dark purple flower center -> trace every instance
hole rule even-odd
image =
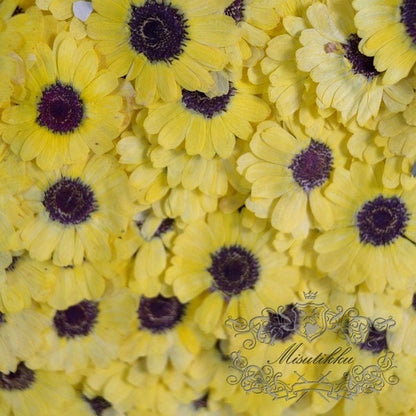
[[[164,234],[173,229],[174,224],[174,220],[171,218],[165,218],[161,223],[154,234],[153,237],[160,237]]]
[[[300,316],[299,312],[293,304],[288,304],[282,312],[274,313],[269,312],[269,321],[265,328],[266,332],[270,335],[272,341],[276,340],[280,340],[282,341],[288,338],[296,332],[299,327],[300,320],[299,317]]]
[[[333,165],[333,157],[331,149],[324,143],[311,139],[309,146],[294,157],[289,167],[292,171],[293,177],[297,184],[303,188],[305,192],[309,192],[315,188],[323,185],[329,178]]]
[[[401,18],[401,22],[405,25],[407,33],[412,38],[412,42],[416,44],[416,3],[412,0],[403,0],[400,8]]]
[[[211,265],[207,270],[212,275],[214,282],[213,289],[221,291],[227,297],[240,294],[243,291],[254,287],[260,275],[260,267],[258,259],[248,250],[238,245],[223,246],[211,255]]]
[[[188,38],[187,27],[187,21],[184,15],[176,8],[164,1],[160,3],[153,0],[147,0],[143,6],[138,6],[132,5],[130,11],[130,17],[128,24],[130,31],[130,45],[138,54],[143,53],[150,62],[171,62],[179,57],[183,52],[185,43]]]
[[[11,262],[5,270],[7,272],[11,272],[15,270],[16,269],[16,265],[20,257],[21,256],[12,256],[12,260]]]
[[[12,15],[13,16],[24,13],[24,10],[19,6],[17,6],[14,11]]]
[[[98,312],[99,314],[98,303],[90,301],[84,300],[79,303],[70,307],[65,310],[58,310],[55,314],[53,321],[56,331],[59,337],[73,338],[79,336],[86,336],[90,333],[97,322]]]
[[[202,408],[207,408],[208,394],[208,393],[198,399],[193,401],[192,404],[194,409],[197,410],[201,409]]]
[[[412,306],[415,311],[416,311],[416,292],[413,296],[412,301]]]
[[[44,194],[43,203],[51,219],[66,225],[73,224],[71,225],[79,224],[87,220],[93,212],[97,211],[98,207],[94,193],[90,187],[78,178],[63,177],[48,188]]]
[[[6,317],[4,313],[2,312],[0,312],[0,326],[5,323],[6,323]]]
[[[360,348],[375,353],[379,353],[384,350],[387,349],[386,330],[382,331],[378,331],[373,325],[370,325],[369,332],[366,341],[363,343],[359,344]]]
[[[84,106],[79,94],[71,85],[62,85],[59,81],[43,90],[41,97],[37,105],[38,115],[36,120],[38,124],[57,134],[66,134],[75,131],[80,125],[84,117]]]
[[[84,400],[87,401],[91,408],[97,416],[101,416],[106,409],[111,408],[111,403],[107,401],[107,400],[100,396],[95,397],[91,399],[90,399],[85,396],[83,396]]]
[[[233,86],[230,85],[229,91],[223,95],[210,98],[205,94],[199,91],[190,91],[183,89],[182,92],[182,102],[187,109],[192,110],[202,115],[206,118],[211,119],[215,115],[225,112],[232,96],[235,94],[236,90]]]
[[[370,80],[380,74],[374,67],[373,58],[365,55],[361,53],[358,46],[360,41],[361,40],[357,34],[351,34],[348,38],[346,43],[342,45],[344,49],[344,55],[347,60],[351,63],[353,72],[356,74],[364,75],[368,79]]]
[[[365,203],[361,208],[357,215],[357,226],[359,230],[359,237],[361,242],[365,244],[368,243],[377,246],[392,244],[398,237],[403,235],[410,216],[404,203],[397,197],[392,197],[386,198],[381,195],[373,200]]]
[[[236,23],[238,23],[244,19],[244,0],[235,0],[225,9],[224,13],[229,16],[233,18]]]
[[[176,297],[165,297],[159,294],[158,296],[150,298],[143,296],[141,297],[138,311],[138,315],[141,327],[146,329],[154,333],[160,333],[175,327],[180,322],[184,315],[186,307],[186,305],[181,303]]]
[[[11,372],[7,374],[0,372],[0,389],[7,390],[7,391],[18,390],[22,391],[28,389],[35,381],[35,375],[34,371],[26,367],[24,363],[20,362],[15,372]]]

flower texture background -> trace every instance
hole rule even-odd
[[[416,413],[416,3],[405,0],[0,0],[0,416],[168,416],[359,415],[408,416]],[[337,363],[325,359],[332,351],[341,355]]]

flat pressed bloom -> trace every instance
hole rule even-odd
[[[91,365],[99,367],[105,367],[110,365],[111,361],[117,357],[121,342],[131,328],[134,317],[134,299],[127,290],[120,289],[106,294],[101,298],[93,300],[83,300],[65,309],[53,310],[55,309],[45,310],[45,314],[50,318],[48,327],[43,334],[44,346],[27,361],[32,368],[41,368],[56,371],[64,371],[68,373],[75,373],[85,370]]]
[[[18,415],[26,416],[75,414],[84,416],[81,410],[81,406],[74,389],[68,381],[66,377],[63,373],[32,369],[22,361],[18,365],[15,371],[6,373],[0,372],[0,413],[3,415]]]
[[[272,226],[276,229],[286,233],[296,232],[307,233],[309,229],[316,225],[320,228],[327,229],[332,226],[334,219],[330,203],[322,192],[331,179],[333,170],[344,163],[340,144],[345,136],[344,130],[339,126],[332,127],[328,125],[315,133],[319,136],[310,137],[293,123],[283,126],[271,121],[267,121],[259,125],[258,129],[250,143],[250,153],[241,156],[238,161],[238,169],[252,185],[250,195],[246,201],[246,206],[260,218],[270,218]]]
[[[184,303],[198,297],[198,305],[194,317],[195,322],[207,333],[223,334],[225,321],[228,316],[254,316],[267,305],[278,303],[286,303],[293,298],[292,286],[297,283],[299,276],[293,268],[285,266],[286,260],[284,255],[273,250],[271,246],[272,230],[266,230],[266,222],[262,220],[249,221],[250,226],[244,226],[245,219],[252,216],[244,210],[230,214],[219,212],[208,214],[206,218],[189,224],[175,240],[172,248],[174,255],[166,272],[166,282],[172,285],[174,294]]]
[[[363,54],[360,48],[360,39],[353,21],[354,11],[350,3],[339,0],[330,0],[327,5],[320,3],[314,3],[306,10],[309,23],[312,27],[302,31],[300,38],[303,47],[296,52],[297,62],[299,69],[309,73],[313,81],[317,83],[317,106],[324,108],[334,108],[339,111],[343,122],[347,122],[355,117],[359,124],[363,125],[378,115],[382,103],[392,112],[398,112],[403,110],[413,97],[413,90],[408,80],[403,80],[397,83],[387,82],[375,65],[372,57]]]
[[[122,97],[113,93],[119,84],[116,76],[109,71],[99,69],[99,58],[94,50],[90,41],[84,41],[78,46],[70,35],[63,33],[56,37],[52,51],[46,43],[38,42],[35,51],[35,62],[26,72],[27,79],[25,86],[27,93],[23,99],[17,99],[16,103],[3,112],[2,120],[5,124],[3,130],[3,140],[10,145],[11,149],[25,161],[36,160],[38,166],[45,170],[57,169],[65,163],[78,163],[86,160],[90,151],[100,155],[113,149],[113,141],[119,134],[123,116],[120,112],[122,105]]]
[[[152,297],[140,296],[137,303],[136,329],[132,331],[122,344],[120,350],[120,358],[130,364],[139,358],[144,357],[148,371],[152,374],[162,374],[170,362],[177,371],[185,371],[187,367],[201,350],[211,348],[216,338],[205,334],[195,325],[194,318],[196,304],[183,303],[175,296],[165,296],[161,294]]]
[[[45,302],[51,294],[56,281],[56,277],[53,273],[54,269],[52,264],[48,262],[43,262],[32,259],[26,252],[22,253],[13,253],[10,264],[5,268],[0,270],[0,310],[5,312],[16,313],[28,307],[32,304],[32,300],[39,302]]]
[[[197,90],[206,91],[215,83],[209,71],[221,71],[229,61],[222,47],[235,44],[240,36],[231,17],[222,14],[228,1],[218,0],[207,2],[200,0],[174,0],[170,1],[152,0],[123,0],[115,3],[111,0],[93,0],[94,12],[87,21],[88,36],[98,41],[97,50],[104,56],[107,66],[119,76],[126,76],[128,80],[134,80],[137,94],[136,101],[140,104],[149,104],[160,98],[164,101],[175,101],[179,96],[180,87],[193,91]]]
[[[87,163],[62,166],[60,170],[44,172],[31,165],[29,175],[33,181],[33,185],[23,196],[25,203],[29,205],[34,215],[23,226],[20,233],[24,246],[29,252],[30,256],[38,260],[46,260],[52,258],[54,263],[60,266],[65,266],[69,264],[80,265],[84,257],[88,260],[101,262],[111,260],[111,240],[124,233],[129,219],[133,211],[127,177],[111,156],[94,156]]]
[[[207,159],[211,159],[216,155],[224,159],[230,157],[234,149],[236,138],[248,140],[253,131],[253,125],[262,121],[270,114],[270,109],[265,101],[251,93],[250,86],[241,81],[234,83],[229,83],[227,92],[211,97],[200,91],[190,91],[182,88],[182,98],[174,103],[163,104],[150,108],[148,117],[144,121],[144,127],[149,134],[158,134],[157,140],[160,145],[167,149],[178,149],[183,142],[187,155],[200,155]]]
[[[416,30],[414,22],[415,18],[416,6],[412,0],[353,0],[352,4],[357,13],[354,19],[361,41],[361,47],[363,52],[367,55],[374,57],[374,66],[380,72],[385,71],[383,78],[384,84],[389,84],[397,82],[406,77],[414,66],[416,59]]]
[[[20,361],[24,361],[32,356],[42,347],[43,341],[43,332],[47,327],[48,323],[47,318],[34,307],[29,307],[18,313],[10,313],[0,312],[0,371],[7,374],[11,371],[16,371],[18,365]]]
[[[336,220],[332,228],[317,238],[313,248],[319,253],[318,267],[347,290],[353,290],[354,286],[363,284],[372,292],[381,293],[388,284],[394,288],[403,288],[414,273],[416,265],[416,256],[412,254],[416,251],[416,229],[415,218],[416,202],[414,192],[397,189],[393,190],[382,187],[380,170],[355,161],[349,171],[341,168],[335,172],[333,181],[325,192],[326,197],[334,203],[334,212]]]

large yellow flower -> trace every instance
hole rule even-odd
[[[325,192],[326,197],[335,204],[334,212],[336,220],[332,229],[317,238],[314,247],[319,252],[318,267],[350,292],[356,285],[363,284],[372,292],[382,292],[388,283],[392,287],[402,288],[406,286],[410,276],[414,275],[416,264],[416,225],[416,201],[414,192],[408,191],[385,189],[381,183],[381,175],[378,167],[373,168],[359,162],[354,162],[349,171],[341,168],[335,172],[333,181]]]
[[[52,258],[54,263],[60,266],[81,265],[84,255],[87,260],[101,262],[111,260],[111,240],[125,232],[128,221],[133,212],[126,174],[117,165],[115,160],[109,156],[95,156],[86,163],[66,166],[61,169],[45,173],[32,166],[30,173],[33,183],[32,187],[22,196],[34,214],[21,229],[21,237],[25,248],[29,250],[30,256],[41,261]]]
[[[204,334],[196,325],[194,321],[195,308],[198,306],[194,303],[183,303],[175,296],[165,296],[161,294],[151,297],[141,296],[136,303],[137,307],[136,329],[131,332],[120,348],[120,358],[130,364],[139,358],[144,357],[148,371],[152,374],[163,374],[169,363],[178,371],[184,371],[202,349],[207,349],[213,346],[215,338]]]
[[[221,14],[227,4],[227,0],[216,0],[208,2],[201,0],[173,0],[169,2],[148,0],[123,0],[116,3],[111,0],[93,0],[94,12],[87,21],[89,37],[99,40],[97,48],[106,60],[107,66],[119,76],[126,75],[128,80],[134,80],[137,93],[137,103],[148,104],[160,97],[163,101],[172,101],[179,97],[179,87],[192,91],[197,90],[206,91],[213,86],[214,81],[209,72],[222,70],[228,62],[228,58],[222,48],[236,43],[239,36],[231,17]]]
[[[18,415],[26,416],[75,414],[84,416],[82,402],[69,382],[63,373],[40,370],[33,370],[24,362],[20,362],[15,371],[8,373],[0,372],[0,414],[5,415]]]
[[[334,108],[339,111],[343,122],[347,122],[355,116],[358,123],[362,125],[378,115],[382,102],[392,112],[402,111],[413,97],[413,90],[408,80],[403,80],[398,83],[388,82],[374,65],[373,58],[363,54],[359,48],[360,40],[353,20],[354,12],[350,3],[340,0],[329,0],[327,5],[320,3],[314,3],[307,9],[307,15],[311,28],[302,31],[300,38],[303,47],[296,52],[298,66],[301,70],[309,73],[313,81],[317,83],[317,106],[324,108]]]
[[[113,146],[112,141],[118,136],[123,117],[120,111],[122,104],[121,97],[112,93],[118,85],[117,77],[108,70],[99,70],[99,59],[90,41],[83,42],[78,46],[72,37],[64,33],[56,38],[52,51],[46,44],[38,42],[35,53],[35,64],[27,68],[26,97],[5,110],[2,115],[2,119],[5,124],[3,131],[3,140],[10,145],[12,150],[25,161],[36,159],[37,164],[44,170],[57,169],[65,163],[77,163],[86,160],[90,151],[99,154],[107,153]]]
[[[266,121],[260,125],[250,144],[250,152],[240,157],[238,161],[238,169],[252,185],[250,197],[246,200],[246,206],[261,218],[270,218],[273,227],[287,233],[293,232],[305,235],[314,225],[326,229],[333,224],[334,218],[329,201],[324,196],[322,191],[331,179],[333,168],[344,165],[344,158],[340,150],[346,133],[340,126],[327,124],[319,131],[315,131],[312,137],[306,133],[294,123],[288,123],[284,127],[272,121]]]
[[[267,230],[265,221],[254,219],[246,210],[241,213],[224,214],[220,212],[209,214],[206,220],[200,220],[188,225],[183,232],[176,238],[172,249],[174,254],[166,274],[166,282],[173,285],[173,291],[182,303],[198,297],[199,305],[193,318],[203,330],[209,333],[222,334],[226,317],[231,316],[254,316],[267,305],[290,303],[294,296],[292,286],[296,284],[299,278],[297,270],[283,266],[286,262],[285,256],[274,251],[270,246],[272,234],[271,230]]]
[[[144,127],[149,134],[158,134],[157,140],[160,145],[167,149],[177,149],[183,144],[188,155],[200,155],[208,160],[217,155],[224,159],[230,157],[234,149],[236,138],[246,140],[251,136],[253,129],[252,124],[261,122],[269,115],[270,109],[265,102],[250,91],[250,85],[241,82],[229,83],[224,94],[211,97],[199,91],[190,91],[183,88],[181,100],[175,103],[164,104],[150,108],[148,117],[144,121]]]
[[[106,294],[101,298],[90,300],[83,300],[64,309],[60,310],[49,309],[45,312],[50,319],[48,327],[43,334],[44,345],[26,361],[32,368],[40,368],[76,374],[87,369],[89,365],[100,367],[107,367],[117,356],[122,341],[132,326],[134,318],[134,310],[135,304],[132,296],[126,289],[120,289]]]
[[[354,20],[358,30],[358,34],[361,39],[360,46],[365,54],[374,57],[374,66],[380,72],[385,71],[383,78],[384,84],[389,84],[397,82],[408,75],[416,61],[416,31],[414,23],[415,5],[412,0],[354,0],[352,3],[357,12]]]

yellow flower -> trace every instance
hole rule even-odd
[[[355,161],[349,171],[342,168],[335,171],[333,181],[328,187],[325,193],[326,197],[335,204],[334,213],[336,220],[332,229],[325,232],[317,238],[313,248],[319,253],[318,267],[346,289],[351,290],[357,285],[364,284],[371,292],[378,293],[383,291],[387,283],[394,288],[404,288],[410,276],[414,274],[416,258],[412,253],[416,251],[416,237],[415,218],[416,200],[412,191],[392,190],[382,187],[380,170]]]
[[[377,117],[382,103],[392,112],[402,111],[413,97],[413,90],[408,80],[403,80],[397,83],[391,82],[386,82],[381,73],[381,69],[374,66],[372,57],[364,55],[359,48],[360,38],[354,23],[354,11],[350,3],[340,0],[329,0],[327,5],[320,3],[314,3],[307,9],[307,17],[312,28],[303,30],[300,37],[303,47],[297,50],[296,55],[299,69],[309,73],[313,81],[317,83],[317,106],[324,108],[334,108],[340,112],[342,121],[346,123],[354,117],[360,125],[364,125],[371,119]]]
[[[53,265],[46,262],[42,262],[31,259],[27,253],[16,253],[12,258],[12,260],[6,268],[0,270],[0,309],[7,312],[16,313],[31,306],[32,299],[38,302],[45,302],[51,294],[56,281],[56,277],[53,273]]]
[[[376,0],[372,1],[364,0],[354,0],[352,3],[357,13],[354,20],[358,30],[358,34],[362,40],[360,42],[362,50],[365,54],[374,57],[374,65],[377,70],[381,72],[385,71],[383,78],[384,84],[391,84],[399,81],[407,76],[414,65],[416,61],[416,53],[415,49],[416,39],[416,34],[414,24],[414,18],[415,6],[413,2],[408,0]]]
[[[57,169],[65,163],[78,163],[86,160],[90,151],[101,155],[113,148],[113,140],[118,136],[123,117],[120,111],[122,104],[121,97],[112,93],[118,85],[117,78],[109,71],[99,69],[99,59],[89,41],[83,42],[78,46],[72,37],[64,33],[55,39],[53,50],[43,43],[39,42],[36,47],[34,65],[27,68],[26,81],[27,96],[3,112],[2,119],[5,124],[3,131],[3,140],[10,145],[12,150],[25,161],[36,159],[38,166],[45,170]]]
[[[34,307],[29,307],[18,313],[6,313],[0,312],[0,371],[7,374],[11,371],[15,371],[20,361],[24,361],[32,356],[43,346],[43,332],[46,328],[48,324],[47,318]]]
[[[0,413],[3,415],[25,415],[29,416],[42,415],[69,414],[86,415],[82,411],[82,403],[71,386],[63,373],[54,372],[50,372],[42,370],[34,370],[21,361],[14,372],[6,373],[0,372]]]
[[[86,370],[89,365],[100,367],[107,367],[117,356],[122,341],[131,327],[134,319],[134,301],[128,290],[119,290],[106,294],[101,298],[90,300],[83,300],[63,310],[46,310],[46,314],[50,317],[49,326],[43,335],[44,343],[43,347],[27,360],[31,368],[42,368],[57,371],[62,370],[68,373],[75,373]]]
[[[287,123],[284,127],[272,121],[268,121],[259,125],[258,129],[250,143],[250,152],[240,157],[238,161],[238,169],[252,185],[250,195],[246,202],[247,207],[259,217],[264,218],[270,218],[273,227],[285,233],[295,233],[305,236],[309,229],[316,225],[321,228],[327,229],[332,226],[334,219],[330,203],[323,193],[323,189],[331,179],[333,170],[345,163],[341,151],[341,144],[346,134],[344,129],[339,125],[324,124],[323,128],[313,131],[306,129],[306,133],[296,122]]]
[[[160,98],[164,101],[173,101],[179,97],[179,87],[192,91],[207,91],[214,83],[209,71],[221,71],[229,60],[222,48],[236,43],[239,35],[231,18],[221,14],[227,2],[223,0],[207,2],[200,0],[173,0],[169,2],[162,1],[138,0],[131,1],[123,0],[116,3],[110,0],[93,0],[94,12],[87,21],[88,36],[98,40],[98,50],[105,58],[107,66],[119,76],[126,75],[128,80],[135,80],[138,104],[149,104]]]
[[[173,218],[179,217],[186,222],[190,222],[196,219],[200,218],[208,212],[213,212],[217,207],[218,195],[212,195],[206,194],[198,189],[186,189],[181,184],[173,183],[170,188],[168,168],[155,167],[148,155],[155,146],[151,146],[149,142],[142,131],[137,131],[133,136],[128,133],[121,139],[117,145],[117,151],[120,156],[119,160],[122,165],[129,174],[129,182],[134,189],[133,196],[138,203],[141,210],[145,210],[151,207],[157,217],[162,218],[166,217]],[[173,171],[176,176],[178,172]]]
[[[290,302],[293,297],[292,287],[296,284],[299,277],[295,269],[284,267],[286,261],[285,256],[272,250],[270,246],[272,234],[270,230],[266,230],[266,222],[257,219],[250,229],[244,226],[245,211],[229,214],[217,213],[209,214],[206,218],[189,224],[175,240],[172,248],[174,255],[166,272],[166,282],[172,285],[174,293],[182,303],[198,298],[199,305],[196,310],[194,319],[205,332],[220,335],[224,332],[224,323],[227,316],[254,315],[266,305]]]
[[[23,195],[25,201],[30,207],[35,215],[20,229],[24,247],[28,249],[30,256],[38,260],[46,260],[52,258],[54,263],[60,266],[66,266],[70,264],[79,265],[83,262],[84,255],[87,260],[101,262],[111,260],[111,240],[125,232],[129,218],[133,212],[126,175],[117,165],[115,160],[108,156],[94,156],[87,163],[67,166],[63,166],[62,169],[48,172],[43,172],[31,166],[30,176],[33,181],[32,187]]]
[[[162,374],[170,362],[177,371],[184,371],[202,348],[207,349],[213,345],[215,338],[202,333],[195,325],[194,319],[196,303],[187,304],[180,302],[176,296],[166,296],[159,294],[153,297],[141,296],[138,300],[136,328],[121,345],[120,358],[130,364],[140,357],[144,357],[148,371],[152,374]]]
[[[199,91],[182,90],[182,97],[180,101],[156,106],[149,109],[149,115],[144,121],[144,127],[149,134],[158,134],[157,140],[160,145],[167,149],[178,149],[183,142],[187,155],[200,155],[206,159],[211,159],[216,155],[224,159],[230,157],[235,147],[236,137],[245,140],[249,139],[253,131],[252,124],[262,122],[270,113],[270,108],[263,100],[251,93],[249,85],[241,82],[229,83],[227,90],[224,94],[211,97]]]

